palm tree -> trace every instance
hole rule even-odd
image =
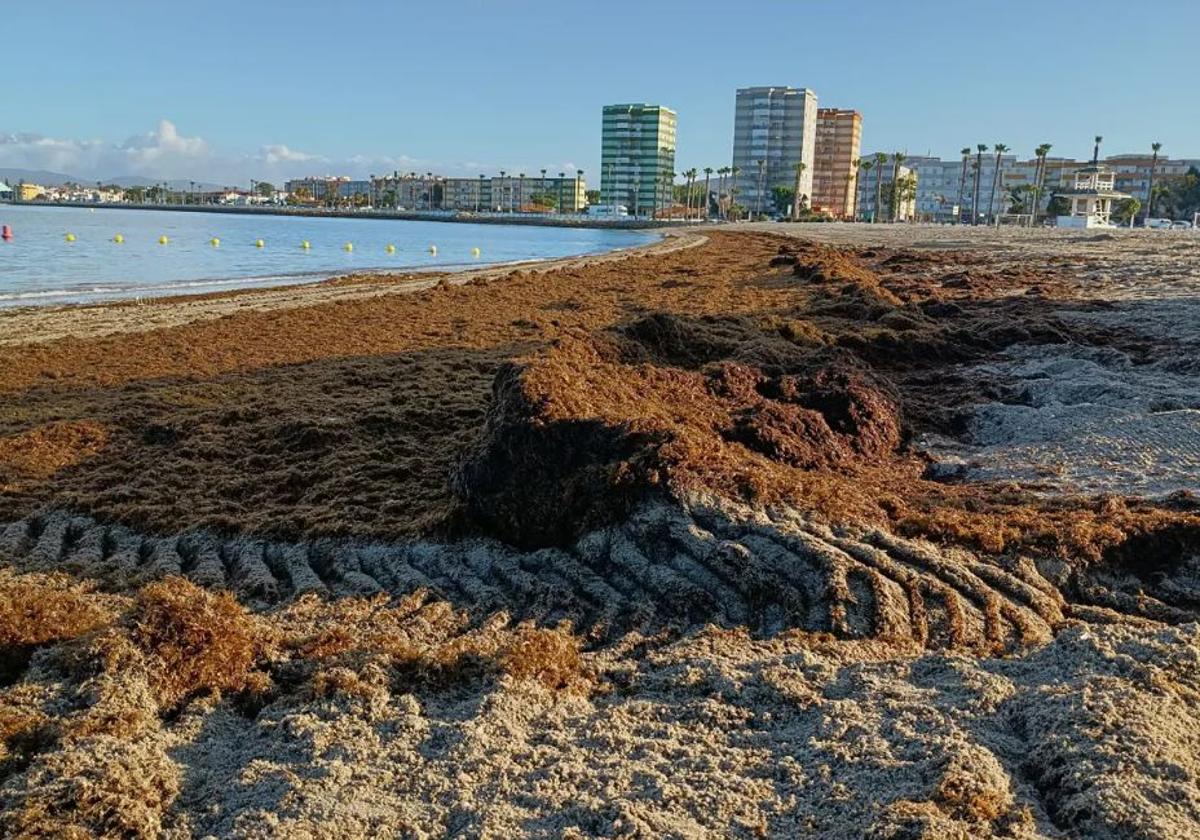
[[[1162,145],[1159,141],[1151,143],[1152,153],[1152,157],[1146,205],[1146,211],[1143,224],[1148,223],[1150,217],[1154,193],[1154,184],[1158,155]]]
[[[873,222],[879,222],[880,220],[882,205],[882,186],[883,168],[887,162],[888,156],[884,153],[876,153],[874,157],[875,158],[876,180],[876,200],[873,218]]]
[[[557,191],[558,195],[557,200],[557,211],[560,213],[564,213],[563,194],[563,187],[565,179],[565,172],[560,172],[558,175],[558,187]]]
[[[502,211],[504,206],[503,201],[503,192],[505,185],[505,180],[506,170],[500,170],[499,173],[501,181],[500,188],[500,196],[492,196],[493,203],[495,203],[497,211]]]
[[[800,162],[794,165],[795,175],[795,182],[792,212],[792,222],[798,222],[801,202],[801,187],[802,175],[808,166],[804,163]]]
[[[718,216],[723,220],[728,218],[728,204],[722,200],[726,194],[726,183],[732,171],[730,166],[720,167],[718,171],[720,175],[718,189]]]
[[[699,170],[694,167],[688,170],[690,179],[689,196],[690,202],[695,209],[697,217],[699,216],[699,210],[698,197],[694,196],[695,186],[698,180]]]
[[[982,172],[982,165],[983,155],[988,149],[986,144],[981,143],[976,145],[977,155],[975,166],[975,174],[973,195],[972,218],[972,225],[978,225],[980,190]]]
[[[576,169],[575,190],[572,201],[572,206],[576,207],[579,200],[578,197],[580,193],[580,185],[585,171],[581,169]]]
[[[1002,155],[1010,149],[1005,144],[997,143],[993,148],[996,156],[991,191],[988,208],[989,218],[989,223],[996,221],[995,204],[995,197],[1000,175]]]
[[[840,217],[844,221],[847,215],[853,220],[857,196],[857,182],[858,172],[861,161],[858,157],[851,160],[851,171],[845,176],[846,184]],[[848,208],[851,212],[849,214],[845,213]]]
[[[710,204],[709,200],[710,194],[710,178],[714,168],[706,166],[703,169],[705,176],[703,201],[704,203],[703,217],[706,221],[709,216],[709,210]]]
[[[965,203],[965,188],[968,166],[971,150],[969,147],[965,147],[961,150],[962,160],[962,170],[960,179],[959,206],[956,221],[961,224],[962,218],[962,208]]]
[[[540,186],[541,194],[542,198],[541,199],[544,203],[546,196],[546,181],[547,169],[544,168],[540,170],[541,174],[541,182]]]
[[[893,180],[891,186],[892,201],[891,202],[891,210],[892,222],[900,221],[900,205],[902,197],[900,193],[900,175],[899,171],[901,164],[906,156],[900,152],[896,152],[892,154],[893,164]]]
[[[741,168],[735,165],[730,167],[731,179],[729,209],[732,212],[736,193],[738,192],[737,181]]]
[[[524,185],[525,173],[521,172],[518,177],[519,178],[518,185],[519,189],[517,201],[517,212],[524,212]]]
[[[1040,209],[1042,192],[1044,184],[1047,165],[1047,156],[1053,145],[1044,142],[1035,149],[1035,155],[1037,159],[1037,165],[1035,175],[1034,191],[1031,223],[1036,223]]]
[[[870,172],[874,167],[874,162],[869,159],[859,159],[858,164],[858,168],[862,170],[865,179],[863,184],[856,186],[854,197],[854,209],[853,217],[856,222],[858,218],[857,210],[859,190],[863,186],[869,186],[869,178]]]

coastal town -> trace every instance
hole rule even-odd
[[[1049,141],[1023,155],[1002,143],[971,143],[954,159],[890,149],[863,153],[863,113],[855,108],[821,107],[813,89],[781,86],[739,88],[735,95],[731,162],[682,167],[677,156],[678,113],[663,105],[639,103],[606,105],[602,110],[600,188],[589,189],[585,170],[481,173],[470,178],[410,170],[356,177],[343,174],[299,177],[280,184],[253,180],[247,185],[219,187],[194,181],[148,183],[125,186],[104,183],[0,183],[0,201],[164,206],[179,205],[311,209],[541,217],[583,217],[599,223],[621,219],[647,219],[665,222],[762,220],[1014,224],[1056,223],[1066,226],[1134,225],[1192,230],[1200,219],[1200,158],[1171,158],[1157,141],[1147,151],[1101,155],[1103,136],[1094,137],[1094,155],[1085,159],[1056,156]]]

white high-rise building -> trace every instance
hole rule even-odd
[[[796,183],[795,165],[802,163],[806,166],[800,178],[800,195],[812,197],[818,111],[816,94],[808,88],[774,87],[752,87],[738,90],[736,96],[733,153],[733,165],[740,169],[736,181],[738,192],[733,201],[752,213],[772,211],[771,191],[778,186],[794,188]]]

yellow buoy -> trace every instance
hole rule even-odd
[[[161,235],[158,241],[160,245],[165,245],[169,243],[169,238],[165,235]]]
[[[471,251],[473,257],[478,257],[481,255],[481,249],[478,247],[473,247]]]
[[[124,242],[124,238],[123,235],[119,233],[114,236],[112,241],[117,244],[120,244]]]
[[[437,249],[436,245],[430,245],[429,248],[429,252],[432,256],[437,254]]]
[[[347,252],[353,252],[353,244],[349,242],[344,244],[343,249]]]
[[[214,247],[220,247],[220,239],[214,236],[210,241],[210,245]]]
[[[263,239],[257,239],[255,242],[255,247],[259,248],[263,248],[265,245],[265,243]]]
[[[307,250],[311,248],[310,242],[307,240],[303,240],[301,243],[301,249]]]
[[[76,236],[72,233],[65,233],[65,241],[72,242],[76,241]]]
[[[395,244],[388,244],[385,249],[387,254],[394,254],[396,250]]]

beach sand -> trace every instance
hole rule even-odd
[[[830,837],[1181,837],[1200,831],[1200,502],[1196,480],[1200,434],[1200,241],[1185,234],[779,224],[714,227],[622,254],[448,276],[372,277],[198,299],[0,314],[0,754],[0,835],[57,836],[75,830],[131,836]]]

